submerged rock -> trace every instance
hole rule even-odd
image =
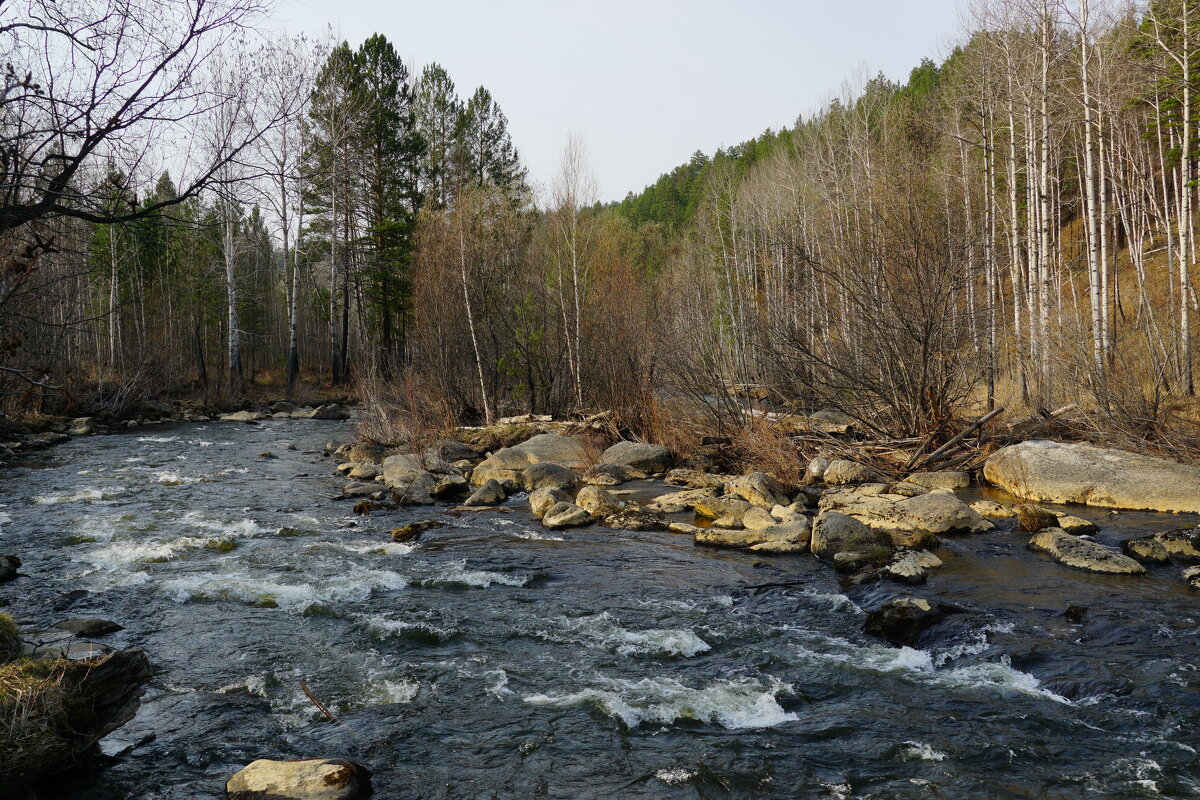
[[[1200,590],[1200,566],[1193,566],[1182,571],[1182,576],[1184,580],[1192,590]]]
[[[423,520],[407,524],[391,531],[390,535],[393,541],[399,543],[404,543],[418,539],[423,532],[444,527],[445,523],[438,520]]]
[[[944,613],[926,600],[918,598],[900,598],[889,601],[877,609],[868,612],[863,628],[864,632],[883,639],[896,646],[914,646],[924,632],[944,619]]]
[[[1029,548],[1046,553],[1060,563],[1072,567],[1099,573],[1116,574],[1140,574],[1145,572],[1145,568],[1134,559],[1114,552],[1097,543],[1071,535],[1058,528],[1046,528],[1035,533],[1028,543]]]
[[[22,566],[22,561],[17,557],[13,555],[4,555],[0,557],[0,583],[8,582],[16,579],[19,575],[18,569]]]
[[[584,526],[592,523],[592,518],[587,511],[572,503],[566,502],[558,502],[547,510],[541,519],[544,527],[553,530]]]
[[[262,759],[253,762],[230,778],[226,785],[226,797],[230,800],[358,800],[370,794],[370,778],[366,769],[352,762],[336,759],[314,759],[292,761],[277,761]]]
[[[101,636],[124,630],[123,626],[108,620],[93,618],[71,618],[55,624],[54,628],[70,632],[76,636],[83,637]]]
[[[1047,441],[1028,441],[1000,449],[988,458],[984,466],[984,474],[987,480],[1012,494],[1029,500],[1062,504],[1077,503],[1095,506],[1174,512],[1200,512],[1200,467],[1180,464],[1164,459],[1085,444]]]

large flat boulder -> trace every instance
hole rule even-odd
[[[813,524],[811,539],[811,549],[814,555],[823,558],[832,559],[836,554],[845,552],[866,553],[891,546],[891,539],[886,533],[872,529],[857,519],[841,513],[830,511],[820,515]]]
[[[367,796],[370,792],[369,773],[359,765],[339,759],[309,759],[293,761],[281,761],[262,759],[253,762],[230,778],[226,785],[226,797],[230,800],[351,800]]]
[[[643,477],[664,472],[671,467],[672,458],[668,448],[658,445],[626,441],[622,441],[611,446],[601,455],[601,464],[623,466]]]
[[[758,530],[740,530],[697,527],[693,529],[694,544],[710,546],[752,550],[757,552],[778,553],[801,552],[808,550],[811,537],[811,526],[809,518],[801,517],[793,521]]]
[[[991,483],[1016,496],[1035,501],[1061,504],[1074,503],[1105,507],[1172,512],[1200,512],[1200,468],[1140,454],[1085,444],[1032,440],[1000,449],[988,458],[984,466],[984,476]]]
[[[532,465],[549,462],[573,469],[581,469],[586,466],[584,449],[574,437],[551,433],[538,434],[518,445],[498,450],[477,466],[472,473],[472,483],[478,487],[490,479],[495,479],[504,484],[511,482],[520,485],[523,471]]]
[[[1046,528],[1035,533],[1028,543],[1029,548],[1049,555],[1055,560],[1067,566],[1094,572],[1110,574],[1140,574],[1145,572],[1145,568],[1131,557],[1114,552],[1093,541],[1073,536],[1058,528]]]
[[[821,499],[820,509],[824,511],[836,511],[852,517],[875,530],[890,533],[893,545],[902,546],[918,546],[928,534],[935,535],[984,532],[994,528],[994,524],[983,518],[979,513],[951,494],[930,493],[909,497],[892,493],[874,493],[845,491],[832,493]]]

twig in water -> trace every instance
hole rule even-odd
[[[338,718],[323,704],[314,696],[304,680],[299,680],[300,687],[309,700],[319,709],[328,720],[338,722]]]

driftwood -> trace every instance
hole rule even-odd
[[[337,722],[338,718],[323,704],[312,693],[304,680],[299,680],[300,687],[309,700],[317,707],[328,720]]]
[[[933,452],[922,459],[917,460],[910,468],[915,471],[921,468],[927,468],[936,464],[952,451],[952,449],[973,432],[1004,411],[1004,408],[996,408],[984,415]]]

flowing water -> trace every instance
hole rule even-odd
[[[101,616],[125,625],[107,644],[145,647],[157,669],[137,717],[103,743],[112,760],[71,798],[220,798],[226,778],[254,758],[348,757],[371,768],[378,798],[1080,798],[1194,797],[1199,795],[1200,603],[1171,568],[1152,567],[1146,576],[1110,578],[1067,569],[1025,549],[1023,536],[1006,532],[947,539],[938,554],[947,562],[923,588],[878,584],[843,595],[831,570],[806,556],[772,557],[694,547],[687,536],[588,529],[549,534],[532,520],[520,495],[503,510],[448,515],[440,507],[353,517],[349,503],[332,501],[341,483],[317,452],[327,440],[351,437],[347,423],[272,420],[259,425],[184,425],[71,441],[0,476],[0,550],[24,558],[26,577],[0,588],[23,622],[45,626],[70,616]],[[864,610],[906,592],[961,605],[921,649],[890,647],[861,633]],[[1073,510],[1105,524],[1097,539],[1110,544],[1143,532],[1179,526],[1185,517]],[[390,543],[388,529],[433,515],[448,524],[412,546]],[[1069,602],[1090,608],[1084,624],[1071,624],[1061,614]],[[301,680],[338,718],[329,722],[301,691]]]

